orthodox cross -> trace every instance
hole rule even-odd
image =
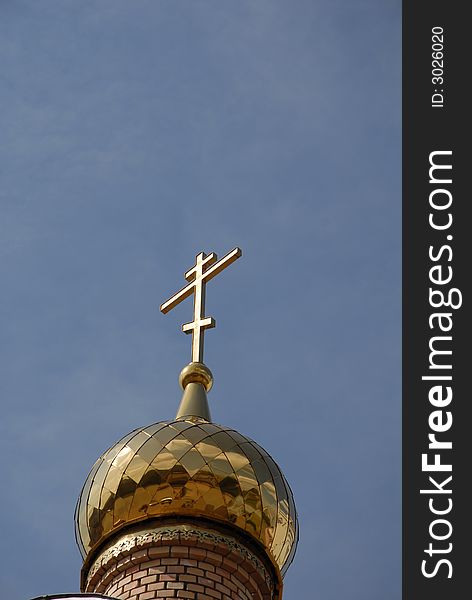
[[[196,263],[190,270],[185,273],[185,278],[189,283],[160,306],[161,312],[165,314],[171,310],[190,295],[194,293],[194,318],[192,322],[182,325],[182,331],[186,333],[192,333],[192,362],[203,362],[204,330],[215,327],[216,323],[213,317],[205,317],[205,293],[206,283],[225,269],[242,255],[241,250],[237,247],[217,262],[217,255],[213,252],[208,255],[202,252],[196,256]]]

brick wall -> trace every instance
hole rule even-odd
[[[242,542],[220,532],[197,527],[192,524],[146,529],[123,536],[101,553],[89,569],[83,591],[100,593],[122,600],[153,600],[161,598],[178,598],[192,600],[274,600],[280,597],[281,584],[266,563]]]

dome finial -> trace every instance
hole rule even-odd
[[[194,293],[194,320],[181,326],[184,333],[192,333],[192,363],[203,363],[204,333],[206,329],[215,327],[216,323],[213,317],[205,317],[205,293],[206,283],[239,258],[242,254],[241,250],[237,247],[217,262],[217,255],[213,252],[207,255],[203,252],[197,253],[195,265],[185,273],[185,277],[190,283],[175,294],[160,306],[160,310],[165,314],[189,296]]]
[[[177,420],[202,419],[211,423],[211,417],[206,392],[210,390],[213,384],[213,377],[211,372],[205,364],[196,362],[191,362],[181,372],[179,378],[179,382],[184,392],[176,416]]]
[[[160,310],[165,314],[171,310],[187,297],[194,293],[194,320],[181,326],[184,333],[192,333],[192,362],[182,370],[179,380],[184,392],[177,414],[176,419],[198,418],[211,421],[210,413],[206,393],[212,387],[213,379],[211,372],[203,362],[204,340],[204,333],[206,329],[215,327],[216,323],[212,317],[205,316],[205,299],[206,283],[239,258],[242,254],[241,250],[237,247],[217,262],[217,255],[213,252],[208,255],[202,252],[196,255],[195,265],[185,273],[185,277],[190,283],[183,288],[160,306]]]

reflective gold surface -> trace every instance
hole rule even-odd
[[[284,573],[293,558],[298,537],[298,527],[295,507],[291,490],[278,466],[259,445],[231,429],[206,422],[179,421],[160,422],[132,432],[103,454],[91,470],[78,502],[76,512],[76,537],[83,556],[124,524],[166,515],[203,516],[240,528],[263,544],[272,559]]]
[[[188,383],[201,383],[207,392],[213,387],[213,376],[209,368],[203,363],[191,362],[182,369],[179,378],[179,384],[184,391]]]

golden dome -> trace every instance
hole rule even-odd
[[[298,524],[292,492],[280,469],[269,455],[259,445],[230,428],[214,424],[202,418],[189,417],[185,419],[157,423],[131,432],[108,450],[97,460],[88,477],[81,493],[76,510],[76,537],[84,559],[124,525],[154,518],[182,516],[205,517],[241,530],[262,544],[271,559],[284,573],[293,558],[298,537]]]

